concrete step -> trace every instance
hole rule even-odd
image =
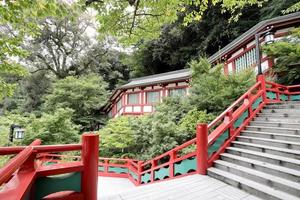
[[[265,132],[259,131],[254,131],[244,130],[246,131],[242,131],[241,135],[244,136],[253,137],[257,137],[270,139],[281,140],[295,142],[299,142],[300,144],[300,134],[296,135],[296,134],[276,133]]]
[[[268,104],[270,105],[265,105],[264,109],[265,108],[269,109],[300,109],[300,103],[299,105],[297,104]]]
[[[267,173],[287,179],[291,181],[300,182],[300,171],[295,170],[280,166],[264,162],[253,159],[246,158],[232,154],[224,153],[222,154],[221,155],[221,159],[225,161],[243,166],[249,168],[257,170],[262,172]]]
[[[232,142],[233,147],[235,147],[248,150],[256,151],[260,152],[265,153],[291,158],[300,160],[300,151],[296,150],[289,149],[283,148],[273,147],[273,146],[257,144],[245,142],[235,141]]]
[[[287,141],[282,140],[268,139],[257,137],[239,136],[238,135],[237,140],[243,142],[247,142],[257,144],[268,145],[276,147],[285,148],[289,149],[300,150],[300,144],[299,142],[295,142]]]
[[[274,127],[258,126],[248,126],[247,125],[246,130],[253,131],[257,131],[273,133],[275,133],[290,134],[295,135],[300,135],[300,129],[290,128],[278,127]]]
[[[300,114],[298,113],[259,113],[258,116],[261,117],[266,117],[281,118],[281,117],[288,118],[293,118],[300,119]]]
[[[292,158],[282,156],[266,153],[245,149],[234,147],[228,147],[229,148],[226,148],[227,153],[228,153],[251,159],[253,159],[269,163],[284,167],[290,168],[295,170],[299,170],[300,172],[300,160],[299,160]]]
[[[300,129],[300,123],[287,123],[273,122],[259,121],[255,120],[257,121],[252,121],[250,122],[250,126],[254,126],[267,127],[274,127],[278,128],[276,127],[287,128],[291,128]]]
[[[275,102],[277,103],[273,102],[268,103],[268,105],[293,105],[297,104],[295,105],[299,104],[300,106],[300,101],[283,101],[279,103]]]
[[[280,190],[298,197],[300,197],[300,183],[288,180],[287,179],[276,176],[256,170],[252,169],[239,165],[222,160],[217,160],[213,163],[215,167],[222,170],[254,181],[271,187],[275,189]]]
[[[208,175],[234,186],[244,190],[261,198],[271,200],[298,200],[300,199],[296,197],[285,192],[280,191],[273,188],[242,177],[233,174],[216,168],[212,167],[208,169]]]
[[[283,114],[281,113],[294,114],[292,113],[296,114],[300,114],[300,109],[270,109],[266,108],[268,109],[264,109],[263,108],[262,113],[278,113]]]
[[[259,116],[254,118],[255,123],[256,121],[267,122],[271,122],[286,123],[300,123],[300,119],[296,118],[287,118],[275,116],[270,115],[268,116]]]

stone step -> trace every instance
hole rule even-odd
[[[254,118],[255,123],[256,121],[269,122],[287,123],[300,123],[300,119],[294,118],[290,118],[278,117],[270,115],[271,116],[259,116]]]
[[[275,103],[271,102],[267,104],[270,105],[291,105],[292,104],[293,105],[297,104],[295,105],[300,105],[300,101],[283,101],[279,103]]]
[[[280,118],[284,117],[285,118],[295,118],[300,120],[300,114],[296,113],[259,113],[258,116],[261,117],[267,117]]]
[[[208,175],[227,183],[236,187],[244,190],[261,198],[271,200],[298,200],[300,199],[296,197],[285,192],[280,191],[273,188],[242,177],[233,174],[216,168],[212,167],[208,169]]]
[[[294,142],[281,140],[269,139],[261,138],[257,137],[239,136],[238,135],[237,140],[243,142],[247,142],[257,144],[268,145],[276,147],[285,148],[289,149],[300,150],[300,143],[298,142]]]
[[[296,150],[288,149],[284,148],[274,147],[273,146],[257,144],[245,142],[235,141],[232,142],[233,147],[241,148],[242,149],[246,149],[254,151],[276,155],[286,157],[300,160],[300,151]]]
[[[300,114],[300,109],[264,109],[263,108],[262,113],[280,113],[280,114],[284,113],[289,114],[294,114],[292,113],[296,114]]]
[[[300,160],[299,160],[292,158],[282,156],[266,153],[256,151],[245,149],[234,147],[229,147],[225,149],[228,153],[240,156],[247,158],[253,159],[269,163],[284,167],[290,168],[295,170],[299,170],[300,172]]]
[[[259,121],[255,120],[257,121],[252,121],[250,122],[250,126],[272,127],[276,127],[277,129],[277,127],[286,128],[291,128],[300,129],[300,123],[287,123],[273,122]]]
[[[251,159],[235,155],[226,153],[222,153],[224,154],[221,154],[221,159],[225,161],[243,166],[249,168],[257,170],[263,172],[273,174],[273,175],[288,179],[289,180],[294,181],[299,183],[300,181],[300,171],[272,164],[260,161],[253,159]]]
[[[217,168],[242,177],[251,180],[271,187],[278,190],[300,197],[300,183],[295,182],[276,176],[256,170],[252,169],[236,164],[232,163],[222,160],[216,160],[213,165]]]
[[[276,109],[300,109],[300,103],[299,105],[297,104],[268,104],[270,105],[265,105],[265,108]]]
[[[257,131],[273,133],[275,133],[290,134],[295,135],[300,135],[300,129],[290,128],[278,127],[274,127],[258,126],[248,126],[247,125],[246,130],[253,131]]]
[[[268,132],[256,131],[244,130],[246,131],[242,131],[241,135],[244,136],[253,137],[257,137],[270,139],[281,140],[287,141],[296,142],[300,143],[300,130],[298,135],[296,134],[278,133],[272,133]]]

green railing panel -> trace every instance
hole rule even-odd
[[[208,154],[209,156],[213,154],[214,152],[218,151],[225,141],[226,140],[229,138],[229,132],[227,129],[224,133],[219,136],[216,140],[208,149]]]
[[[280,96],[280,100],[285,101],[287,101],[288,100],[288,96],[284,94],[281,94]]]
[[[300,95],[291,95],[290,98],[291,101],[296,101],[300,100]]]
[[[151,173],[148,172],[148,173],[143,174],[141,178],[141,183],[146,183],[150,182],[151,178],[150,180]]]
[[[246,110],[234,123],[234,127],[235,129],[240,127],[245,120],[247,117],[248,119],[248,110]]]
[[[138,177],[133,171],[129,170],[129,173],[137,182],[138,178]]]
[[[174,174],[176,175],[180,174],[181,175],[185,174],[192,170],[196,170],[197,166],[196,159],[195,157],[191,157],[193,158],[183,160],[183,161],[180,162],[182,163],[175,163],[174,170]]]
[[[108,170],[108,172],[111,172],[119,174],[127,174],[128,173],[128,169],[123,167],[109,167]]]
[[[105,171],[104,166],[99,166],[98,169],[98,171],[103,172]]]
[[[76,173],[71,173],[52,176],[42,177],[37,178],[36,182],[35,183],[35,193],[34,191],[35,198],[33,199],[41,199],[46,196],[50,194],[62,191],[70,191],[81,192],[81,173],[79,172],[74,172]]]
[[[270,92],[270,91],[266,93],[267,98],[270,99],[276,99],[277,97],[276,98],[276,93],[274,92]]]
[[[154,179],[157,180],[157,179],[162,180],[166,177],[169,177],[169,167],[167,168],[161,168],[158,170],[154,171]]]
[[[258,108],[260,104],[263,100],[262,97],[257,98],[256,100],[252,105],[252,109],[254,110]]]

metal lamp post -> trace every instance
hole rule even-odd
[[[255,39],[256,51],[256,55],[258,70],[258,75],[260,75],[262,74],[261,59],[260,45],[260,41],[259,40],[262,35],[264,35],[265,42],[268,44],[269,43],[273,42],[274,40],[274,36],[272,32],[270,31],[273,29],[273,25],[272,27],[267,28],[267,30],[255,34]]]

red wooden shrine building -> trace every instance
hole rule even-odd
[[[171,72],[148,76],[138,78],[130,80],[128,83],[116,89],[111,96],[108,103],[103,108],[104,112],[113,118],[123,115],[139,115],[154,112],[154,104],[161,102],[164,97],[176,95],[187,95],[189,92],[189,82],[191,77],[191,73],[189,69],[184,69]],[[300,23],[300,12],[278,17],[260,22],[209,58],[209,61],[213,64],[220,63],[224,63],[224,74],[237,73],[249,67],[253,67],[257,73],[255,41],[255,34],[270,28],[270,34],[260,38],[261,45],[265,45],[266,41],[274,40],[278,40],[289,33],[292,28],[299,27]],[[262,70],[265,73],[274,65],[274,58],[269,58],[265,55],[261,55]]]

